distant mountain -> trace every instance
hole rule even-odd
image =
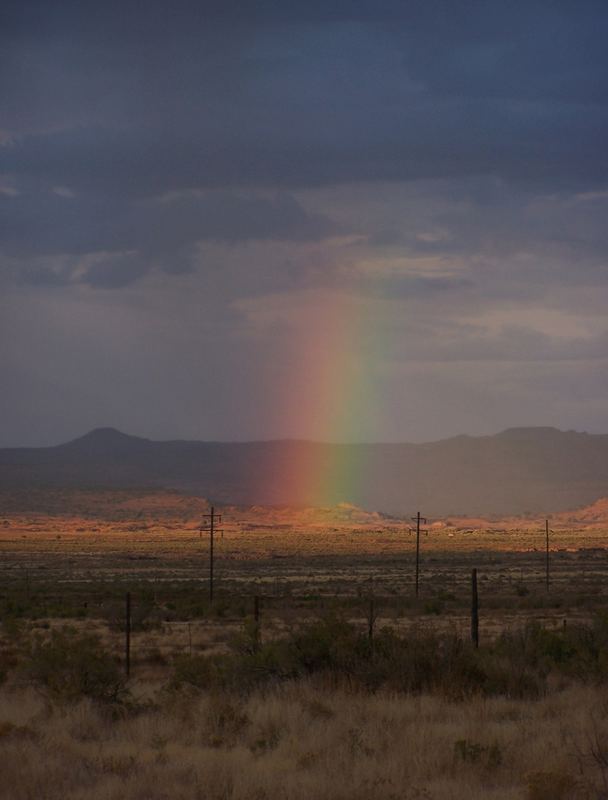
[[[158,442],[131,436],[111,428],[99,428],[71,442],[53,447],[0,449],[0,488],[47,486],[86,487],[162,487],[189,492],[221,503],[281,505],[332,505],[348,503],[393,514],[410,514],[419,509],[428,516],[473,514],[498,515],[555,512],[586,505],[608,494],[608,435],[594,435],[545,427],[509,429],[495,436],[461,436],[424,444],[367,444],[345,445],[292,441],[233,443],[177,441]]]

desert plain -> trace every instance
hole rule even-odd
[[[548,583],[545,520],[541,517],[428,519],[420,524],[419,593],[415,594],[416,520],[396,518],[346,505],[326,509],[215,507],[213,599],[210,595],[210,505],[206,500],[166,490],[58,490],[6,491],[0,498],[0,599],[3,686],[0,691],[0,757],[4,776],[0,796],[16,800],[70,798],[283,798],[287,800],[361,798],[474,798],[550,800],[605,797],[608,786],[608,701],[604,633],[608,595],[608,501],[549,519]],[[121,691],[103,698],[53,685],[40,662],[50,657],[54,635],[77,644],[88,637],[112,664]],[[426,681],[435,653],[451,667],[471,649],[471,570],[478,576],[480,646],[474,658],[510,658],[510,673],[522,669],[521,681],[493,687],[477,662],[468,664],[465,681]],[[274,643],[312,641],[316,652],[344,636],[358,648],[367,641],[366,674],[331,660],[287,667],[271,649]],[[408,683],[378,669],[391,636],[410,647]],[[256,659],[234,678],[203,678],[208,665],[239,657]],[[587,635],[595,637],[581,658],[557,655]],[[126,676],[126,594],[129,598],[129,672]],[[538,651],[540,631],[553,636],[550,642]],[[583,658],[595,658],[586,672]]]

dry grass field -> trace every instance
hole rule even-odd
[[[606,692],[587,688],[572,689],[529,704],[502,698],[455,703],[431,696],[359,695],[302,682],[241,698],[208,695],[159,697],[140,712],[115,719],[86,700],[63,709],[49,706],[31,690],[3,694],[0,703],[0,797],[10,800],[277,800],[520,800],[550,800],[605,797],[608,778]]]
[[[415,538],[409,521],[390,519],[346,506],[327,510],[223,509],[222,532],[215,535],[215,600],[208,601],[209,537],[198,531],[207,503],[173,493],[146,492],[59,492],[0,496],[0,706],[0,796],[17,800],[101,799],[318,800],[443,800],[463,798],[542,800],[608,798],[608,660],[597,620],[605,620],[608,606],[608,519],[597,509],[551,520],[550,588],[546,588],[543,520],[432,520],[421,537],[420,597],[414,597]],[[122,686],[129,700],[111,703],[49,689],[49,646],[67,625],[75,638],[92,635],[122,681],[124,665],[126,591],[132,597],[131,678]],[[366,641],[372,594],[374,631],[389,654],[380,668],[381,652],[365,654],[365,674],[341,666],[301,675],[274,646],[314,620],[337,619]],[[434,653],[463,640],[462,696],[442,684],[425,684],[423,671],[432,667]],[[391,655],[391,635],[432,649],[418,683],[401,684],[389,670],[415,656]],[[479,570],[481,661],[467,654],[471,567]],[[237,671],[228,683],[213,677],[206,689],[197,672],[233,656],[220,667]],[[250,654],[254,595],[260,597],[259,634],[265,650]],[[501,689],[492,669],[529,670]],[[74,650],[78,670],[95,673],[96,656]],[[482,669],[485,690],[475,691],[476,669]],[[531,634],[516,638],[529,623],[537,623]],[[546,642],[542,631],[556,632]]]

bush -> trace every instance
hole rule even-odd
[[[0,652],[0,685],[7,681],[10,671],[17,665],[17,658],[15,653],[5,650]]]
[[[190,656],[182,655],[175,660],[173,667],[173,675],[170,688],[180,688],[185,685],[201,689],[212,688],[222,683],[223,663],[226,658],[219,656],[213,656],[209,657],[201,655]]]
[[[608,624],[604,616],[598,616],[591,625],[573,625],[561,630],[551,630],[544,628],[536,622],[529,623],[516,632],[503,632],[496,642],[495,650],[498,655],[508,660],[514,673],[525,674],[534,673],[544,679],[550,672],[557,672],[586,682],[604,680],[608,675]]]
[[[434,598],[425,602],[424,607],[424,613],[431,615],[437,615],[438,616],[442,614],[445,608],[444,604],[440,598]]]
[[[294,666],[298,672],[310,674],[322,671],[336,671],[346,674],[354,674],[361,660],[369,651],[367,640],[357,632],[352,625],[331,617],[303,627],[289,638],[289,649]]]
[[[489,745],[477,742],[467,739],[459,739],[454,744],[454,760],[467,763],[479,764],[489,770],[499,767],[502,763],[503,759],[502,752],[498,743],[493,742]]]
[[[241,642],[238,652],[226,655],[183,657],[176,659],[172,687],[191,686],[208,689],[212,688],[250,690],[261,684],[323,673],[334,680],[345,680],[373,691],[383,686],[404,692],[440,691],[450,696],[461,697],[482,690],[487,681],[473,649],[455,636],[438,636],[413,630],[404,638],[389,629],[382,630],[372,642],[352,625],[333,618],[329,618],[302,627],[286,638],[263,643],[254,651]]]
[[[463,699],[473,694],[500,695],[515,698],[537,698],[545,692],[549,673],[554,672],[575,676],[591,676],[599,679],[607,674],[608,660],[608,623],[599,621],[593,627],[573,626],[565,631],[550,631],[535,623],[513,632],[505,632],[493,643],[477,649],[455,634],[440,634],[413,628],[403,637],[387,627],[379,631],[373,640],[354,626],[333,617],[300,627],[286,638],[255,644],[250,631],[234,641],[235,652],[226,655],[183,657],[175,662],[173,685],[248,691],[262,684],[318,674],[330,677],[334,682],[344,680],[372,691],[381,687],[409,693],[437,692],[453,699]]]
[[[48,641],[38,640],[31,649],[25,667],[25,675],[28,680],[44,688],[49,695],[55,698],[65,700],[75,700],[85,697],[104,702],[118,702],[126,699],[127,694],[124,680],[118,664],[112,656],[103,650],[97,637],[87,634],[79,634],[72,629],[66,628],[60,631],[53,631]]]

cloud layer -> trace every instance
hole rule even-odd
[[[600,399],[606,385],[608,208],[608,9],[603,2],[412,2],[161,2],[86,3],[5,2],[0,30],[0,266],[2,343],[0,365],[10,384],[2,399],[3,443],[52,442],[98,424],[115,424],[137,433],[225,438],[289,436],[417,440],[460,432],[488,432],[513,424],[545,424],[608,431],[608,415]],[[335,369],[352,362],[352,389],[373,398],[341,430],[326,430],[321,411],[279,408],[314,360],[302,345],[311,330],[331,340],[341,314],[346,331]]]

